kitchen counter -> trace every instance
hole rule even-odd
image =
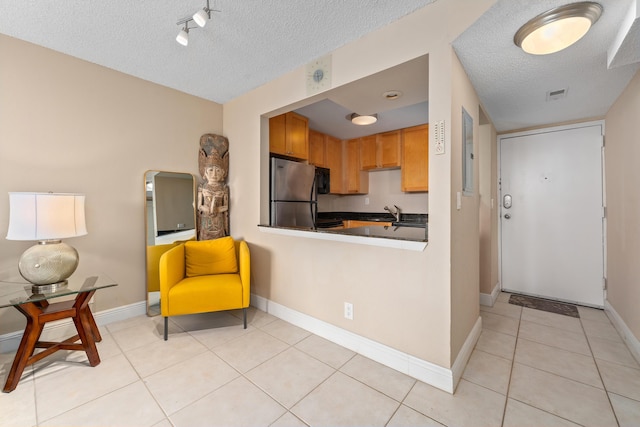
[[[265,233],[309,238],[314,239],[335,241],[418,251],[423,251],[427,245],[428,239],[428,214],[402,214],[400,223],[396,222],[396,218],[387,213],[327,212],[318,214],[318,223],[324,223],[327,228],[320,226],[316,229],[300,227],[288,227],[264,225],[259,225],[259,230]],[[332,225],[338,225],[347,220],[393,223],[392,227],[379,225],[344,228],[328,228]]]
[[[428,229],[427,227],[395,226],[366,226],[362,227],[358,227],[341,229],[318,229],[317,232],[342,234],[360,236],[385,238],[426,242]]]

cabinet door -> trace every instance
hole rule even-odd
[[[284,114],[281,115],[276,116],[269,119],[269,139],[270,152],[278,154],[287,155],[286,140],[286,118]]]
[[[401,131],[397,130],[397,131],[388,132],[377,135],[378,155],[378,167],[385,168],[401,167]]]
[[[319,132],[309,129],[309,163],[321,167],[326,167],[325,154],[326,147],[325,140],[325,135]]]
[[[286,140],[287,150],[289,151],[288,155],[301,159],[308,159],[308,119],[305,117],[289,111],[286,115]]]
[[[343,145],[342,141],[332,136],[326,135],[325,145],[326,143],[326,165],[330,170],[330,194],[344,194],[343,171]]]
[[[345,175],[346,181],[346,193],[357,193],[359,194],[368,193],[368,172],[361,171],[360,162],[360,149],[359,139],[354,139],[350,140],[347,140],[345,149],[346,161]]]
[[[360,138],[359,145],[360,143],[360,164],[362,170],[369,170],[374,169],[378,167],[378,163],[377,154],[378,153],[377,146],[376,135]]]
[[[407,192],[411,192],[428,191],[428,124],[414,127],[403,129],[402,134],[402,150],[401,181],[402,191]]]

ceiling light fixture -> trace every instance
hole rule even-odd
[[[396,90],[389,90],[391,91],[387,91],[382,94],[383,97],[388,100],[395,100],[401,97],[404,94],[400,91]]]
[[[514,43],[528,53],[536,55],[542,55],[554,53],[564,49],[575,43],[585,35],[593,24],[598,20],[603,10],[600,4],[593,2],[580,2],[569,4],[552,9],[530,20],[517,31],[514,37]]]
[[[181,29],[176,38],[176,41],[183,46],[187,46],[188,44],[188,34],[189,30],[188,23],[185,23],[185,26]]]
[[[193,21],[200,27],[204,27],[209,19],[211,19],[211,10],[209,7],[209,0],[207,0],[207,6],[197,12],[193,15]]]
[[[177,21],[177,25],[182,26],[182,27],[176,38],[176,41],[183,46],[187,46],[188,42],[189,30],[194,29],[200,27],[204,27],[209,19],[211,19],[211,12],[216,10],[210,9],[209,0],[207,0],[204,8],[196,12],[192,15],[182,18]],[[193,22],[198,26],[189,26],[189,22]]]
[[[347,119],[353,123],[353,124],[360,125],[369,125],[377,122],[377,114],[365,115],[360,115],[356,113],[354,113],[347,116]]]

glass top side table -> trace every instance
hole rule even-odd
[[[27,322],[24,333],[7,378],[3,391],[10,392],[15,389],[25,368],[59,350],[84,351],[87,355],[90,366],[98,366],[100,360],[95,343],[102,339],[88,304],[95,292],[101,289],[118,286],[113,280],[104,275],[87,276],[76,273],[69,278],[67,287],[50,293],[40,294],[32,294],[32,286],[16,273],[0,272],[0,308],[13,306],[27,318]],[[38,341],[46,323],[71,317],[78,334],[61,342]],[[49,300],[75,294],[75,299],[66,301],[49,303]],[[36,347],[44,350],[34,354]]]

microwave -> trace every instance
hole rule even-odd
[[[330,194],[330,169],[319,167],[315,167],[315,172],[316,194]]]

